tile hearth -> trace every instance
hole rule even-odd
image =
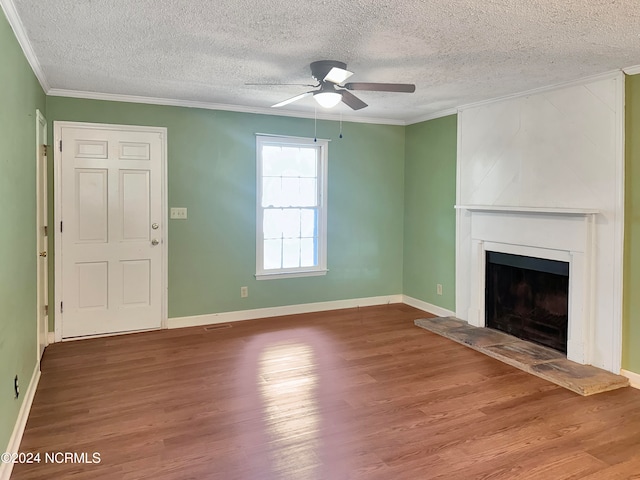
[[[569,360],[562,353],[512,336],[495,330],[472,326],[465,322],[452,317],[438,317],[414,320],[415,325],[459,343],[529,373],[561,386],[581,395],[586,396],[629,386],[628,378],[591,366],[579,364]]]

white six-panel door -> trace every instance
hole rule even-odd
[[[166,132],[163,128],[120,127],[63,123],[56,126],[56,137],[63,145],[57,144],[59,159],[59,221],[57,236],[60,240],[59,259],[61,285],[56,285],[60,301],[61,337],[67,338],[159,328],[162,324],[164,283],[163,258],[165,222],[163,203],[163,178]]]

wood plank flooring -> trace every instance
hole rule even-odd
[[[47,349],[42,366],[42,374],[21,447],[21,452],[39,452],[43,457],[41,464],[16,465],[11,479],[159,479],[261,479],[386,479],[553,479],[609,480],[640,479],[640,391],[629,388],[583,397],[413,325],[414,319],[426,317],[424,312],[399,304],[239,322],[229,328],[207,331],[201,327],[54,344]],[[44,463],[45,452],[100,453],[100,463]]]

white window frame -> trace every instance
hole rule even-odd
[[[276,136],[257,134],[256,139],[257,188],[256,203],[256,272],[255,276],[258,280],[290,278],[327,275],[327,196],[328,154],[329,140],[298,137]],[[262,148],[264,144],[268,145],[291,146],[311,146],[319,148],[318,183],[318,244],[317,251],[318,265],[311,267],[284,268],[267,270],[263,269],[264,261],[264,241],[262,196],[263,192],[262,157]]]

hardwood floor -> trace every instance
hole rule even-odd
[[[413,320],[426,315],[406,305],[391,305],[241,322],[208,331],[198,327],[55,344],[47,349],[42,366],[42,375],[20,450],[42,454],[41,464],[16,465],[11,479],[260,479],[457,479],[566,479],[599,480],[640,479],[640,391],[626,388],[585,398],[413,325]],[[100,453],[100,463],[45,463],[45,452]]]

